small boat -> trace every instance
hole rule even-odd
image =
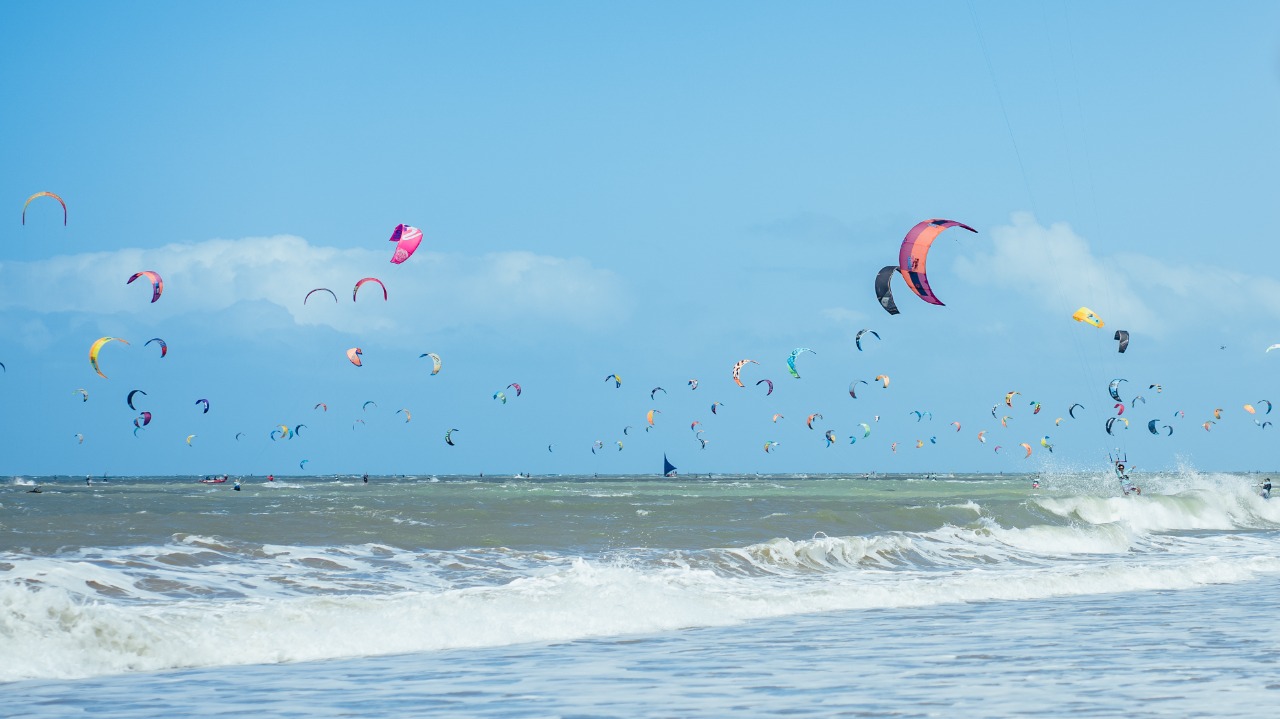
[[[199,479],[200,483],[209,484],[218,484],[225,483],[228,481],[226,477],[207,477],[200,480]]]

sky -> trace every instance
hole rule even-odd
[[[659,474],[664,454],[687,473],[1095,471],[1116,451],[1140,469],[1277,470],[1278,427],[1257,426],[1280,393],[1280,296],[1280,249],[1268,230],[1280,163],[1280,5],[1266,2],[1197,3],[1024,2],[901,3],[251,3],[70,3],[6,7],[0,38],[0,363],[0,475],[628,474]],[[872,283],[915,223],[934,218],[956,219],[979,231],[946,230],[928,254],[928,279],[945,306],[925,304],[895,277],[896,317],[880,308]],[[423,246],[403,265],[391,264],[391,231],[401,222],[423,229]],[[1104,428],[1117,411],[1107,385],[1119,377],[1128,429]],[[145,269],[165,278],[160,300],[129,276]],[[100,378],[86,356],[99,336],[123,338],[102,348]],[[1098,329],[1070,319],[1084,305],[1106,322]],[[352,300],[356,280],[383,280],[388,300],[370,283]],[[1129,350],[1118,354],[1114,329],[1130,331]],[[349,347],[362,348],[362,367],[347,362]],[[141,410],[153,421],[134,433]]]

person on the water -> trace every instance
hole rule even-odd
[[[1141,489],[1131,482],[1129,476],[1126,471],[1123,461],[1117,461],[1116,466],[1116,473],[1121,483],[1122,489],[1122,493],[1127,497],[1130,493],[1141,494]]]
[[[274,481],[274,476],[273,474],[269,474],[267,480],[267,481],[272,482]]]
[[[368,474],[366,473],[365,472],[362,479],[364,484],[368,484],[369,480]]]
[[[1260,494],[1263,499],[1269,499],[1272,487],[1271,482],[1269,478],[1265,478],[1263,483],[1261,485],[1261,490]]]

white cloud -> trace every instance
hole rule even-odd
[[[391,250],[342,249],[314,246],[294,235],[175,244],[153,249],[131,249],[56,257],[41,261],[0,263],[0,281],[7,290],[0,298],[0,310],[58,313],[143,315],[159,320],[190,313],[214,313],[244,302],[265,302],[283,307],[298,325],[326,325],[348,333],[376,332],[412,334],[470,325],[491,326],[527,322],[588,325],[615,321],[630,305],[614,273],[593,266],[586,259],[554,257],[527,252],[507,252],[472,255],[420,251],[403,265],[390,265]],[[164,295],[152,305],[150,285],[143,279],[126,286],[126,279],[139,270],[155,270],[165,279]],[[358,302],[352,303],[351,290],[359,278],[377,275],[386,285],[390,301],[384,302],[376,283],[362,286]],[[305,293],[316,287],[328,287],[339,297],[336,305],[326,293],[317,293],[303,306]],[[251,334],[256,328],[247,325],[240,329]]]
[[[1110,326],[1142,327],[1147,334],[1160,335],[1194,324],[1206,323],[1225,312],[1261,312],[1273,317],[1280,316],[1280,282],[1214,266],[1179,266],[1143,254],[1094,255],[1089,243],[1064,222],[1042,227],[1030,213],[1014,213],[1010,225],[995,227],[990,234],[994,252],[956,260],[956,272],[971,283],[1009,288],[1052,311],[1069,313],[1083,304],[1098,312]]]

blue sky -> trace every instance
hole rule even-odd
[[[1266,230],[1278,187],[1275,124],[1280,101],[1280,8],[1272,3],[1205,4],[1015,3],[890,4],[376,3],[65,4],[9,8],[0,29],[0,196],[10,211],[0,230],[0,474],[285,474],[380,473],[656,473],[665,451],[684,472],[1044,471],[1090,469],[1118,446],[1140,467],[1273,470],[1276,428],[1259,429],[1241,405],[1279,399],[1280,351],[1280,285],[1272,276],[1280,252]],[[929,254],[929,279],[946,307],[923,304],[896,279],[897,317],[879,308],[871,283],[918,220],[956,218],[980,233],[945,232]],[[423,228],[424,246],[406,264],[391,265],[389,235],[398,222]],[[1131,428],[1111,438],[1102,425],[1114,412],[1105,385],[1124,376]],[[141,388],[154,422],[135,438],[125,396]],[[104,381],[88,366],[88,345],[104,334],[132,342],[103,349]],[[390,301],[364,294],[353,304],[349,289],[366,275],[385,281]],[[166,278],[161,300],[126,278],[146,268]],[[22,202],[42,189],[60,194],[70,207],[67,227],[55,201],[36,199],[21,225]],[[884,373],[892,384],[847,395],[848,382]],[[1101,331],[1069,319],[1084,304],[1106,320]],[[744,370],[745,390],[732,385],[730,368],[743,357],[761,362]],[[796,380],[784,362],[794,347],[809,347]],[[338,304],[301,300],[313,287],[332,287]],[[293,440],[268,439],[277,424],[307,425]],[[491,397],[514,381],[525,391],[502,406]],[[1132,332],[1129,352],[1115,353],[1114,328]],[[881,333],[857,351],[852,340],[861,327]],[[1147,433],[1151,418],[1175,428],[1171,438]],[[445,368],[433,378],[424,351],[441,354]],[[155,336],[170,344],[166,358],[142,343]],[[343,356],[354,345],[365,351],[360,369]],[[1224,416],[1208,433],[1200,426],[1220,406]],[[1087,410],[1054,426],[1074,401]],[[706,450],[688,427],[701,420]]]

